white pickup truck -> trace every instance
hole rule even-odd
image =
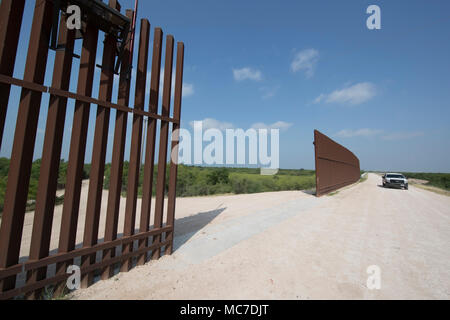
[[[408,191],[408,180],[404,175],[397,173],[387,173],[382,176],[383,187],[392,187],[403,188]]]

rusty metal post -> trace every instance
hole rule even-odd
[[[66,189],[61,223],[58,253],[64,253],[72,251],[75,247],[81,188],[84,165],[87,135],[90,107],[89,103],[78,101],[75,102],[75,107],[67,173]],[[98,29],[88,23],[84,37],[80,65],[78,81],[77,93],[81,95],[90,97],[92,93],[93,80],[95,68],[98,34]],[[65,263],[58,263],[56,274],[59,275],[65,273],[69,262]],[[60,294],[64,288],[61,284],[57,289],[56,294]]]
[[[38,260],[48,256],[51,237],[51,233],[57,186],[61,152],[67,103],[67,98],[59,97],[51,95],[48,110],[43,152],[37,193],[30,252],[30,260]],[[60,27],[58,43],[66,49],[56,51],[52,85],[55,88],[63,90],[69,89],[73,55],[75,32],[74,30],[68,30],[66,26],[66,17],[62,15],[60,21]],[[32,284],[45,278],[47,269],[48,268],[44,267],[27,274],[27,284]],[[40,290],[29,295],[28,299],[35,299],[39,298]]]
[[[140,232],[145,232],[149,230],[153,186],[154,164],[155,150],[156,130],[157,120],[149,117],[147,125],[147,136],[145,162],[144,168],[143,191],[140,225]],[[158,110],[161,65],[162,39],[163,33],[160,28],[156,28],[155,32],[153,48],[150,94],[149,111],[156,114]],[[143,265],[147,260],[147,254],[143,254],[138,257],[138,265]],[[148,246],[148,239],[139,241],[139,249],[141,249]]]
[[[19,107],[15,134],[4,205],[4,209],[0,233],[0,268],[5,268],[17,263],[19,259],[20,246],[29,185],[32,161],[40,108],[42,93],[23,88]],[[48,51],[48,42],[50,35],[53,6],[50,1],[38,0],[36,2],[25,69],[24,80],[40,84],[44,82]],[[0,292],[12,289],[15,285],[15,276],[0,281]]]
[[[97,112],[92,157],[90,175],[89,187],[84,232],[83,247],[90,247],[97,244],[100,215],[103,187],[106,152],[108,136],[110,113],[110,109],[97,105]],[[99,100],[111,102],[113,85],[114,77],[114,68],[117,42],[113,34],[106,34],[105,36],[102,63],[102,69],[99,88]],[[96,254],[88,256],[82,257],[82,266],[83,268],[95,263]],[[93,273],[87,273],[82,278],[81,287],[86,288],[92,283],[93,277]],[[116,9],[116,0],[110,0],[109,5]]]
[[[11,76],[13,75],[19,38],[22,22],[25,0],[4,0],[0,2],[0,74]],[[8,105],[11,85],[2,83],[0,85],[0,150],[2,144],[4,127]]]
[[[134,113],[133,120],[132,135],[130,157],[130,161],[128,175],[128,184],[126,204],[125,214],[124,237],[134,235],[136,212],[136,207],[138,192],[138,188],[140,169],[140,158],[142,135],[143,117]],[[150,25],[147,19],[142,19],[141,23],[137,73],[135,95],[135,108],[139,110],[144,110],[145,100],[145,95],[149,45],[149,37]],[[126,272],[130,270],[132,263],[132,259],[127,259],[122,262],[121,271]],[[133,251],[133,242],[122,246],[122,254],[126,254]]]
[[[156,192],[154,227],[157,228],[162,228],[164,206],[164,201],[166,177],[166,165],[168,145],[169,121],[161,120],[160,138],[157,181]],[[173,36],[168,35],[166,39],[166,54],[165,59],[164,82],[162,108],[162,115],[168,117],[170,114],[171,92],[172,76],[173,60],[174,40]],[[161,252],[161,248],[157,248],[152,253],[152,260],[159,259]],[[159,244],[161,241],[161,235],[153,236],[153,244]]]
[[[117,235],[119,212],[122,187],[122,180],[125,145],[127,126],[128,113],[117,109],[116,114],[115,128],[113,144],[113,155],[111,165],[109,194],[108,199],[104,242],[116,240]],[[125,49],[121,66],[118,94],[118,104],[128,106],[129,104],[131,80],[130,74],[130,70],[133,53],[131,39],[134,33],[134,28],[128,35]],[[108,266],[102,272],[102,279],[105,280],[112,276],[114,270],[113,266]],[[111,249],[103,251],[103,261],[113,258],[115,255],[115,249]],[[125,15],[131,19],[134,15],[134,11],[128,9]]]
[[[172,254],[173,248],[174,225],[175,221],[176,194],[178,159],[179,133],[180,123],[174,123],[172,125],[172,141],[170,165],[169,185],[168,196],[167,221],[167,226],[172,227],[171,231],[167,232],[165,239],[170,241],[166,248],[165,253],[169,255]],[[177,45],[177,60],[175,84],[174,107],[174,111],[173,118],[178,121],[180,121],[181,115],[182,91],[184,62],[184,44],[180,41]]]

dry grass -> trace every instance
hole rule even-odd
[[[450,191],[449,191],[439,188],[427,185],[419,184],[417,184],[413,183],[412,185],[418,188],[433,192],[441,195],[450,196]]]

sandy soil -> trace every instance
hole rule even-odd
[[[89,288],[75,292],[72,297],[76,299],[423,299],[450,298],[450,198],[414,187],[408,191],[382,188],[380,176],[369,174],[368,180],[331,196],[318,199],[304,192],[286,192],[250,195],[179,199],[177,204],[176,249],[173,255],[117,275],[109,280],[98,282]],[[381,270],[381,290],[369,290],[366,285],[368,276],[367,267],[377,265]]]

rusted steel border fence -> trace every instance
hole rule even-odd
[[[2,0],[0,6],[0,139],[2,134],[11,85],[22,87],[0,232],[0,299],[8,299],[24,294],[29,298],[38,298],[43,288],[49,285],[56,285],[56,292],[62,292],[67,277],[66,268],[77,258],[81,258],[82,287],[92,284],[94,272],[100,271],[103,279],[111,278],[115,264],[121,264],[121,271],[128,271],[132,265],[132,258],[137,258],[137,264],[146,263],[150,251],[153,259],[159,258],[162,247],[167,255],[172,253],[175,208],[177,164],[170,158],[167,222],[163,225],[166,157],[168,146],[169,122],[176,131],[180,123],[184,53],[184,43],[177,43],[177,51],[173,117],[170,117],[171,91],[174,38],[167,35],[162,114],[158,114],[158,105],[163,33],[160,28],[156,28],[154,37],[149,110],[145,110],[146,84],[150,31],[150,23],[145,19],[141,20],[134,108],[129,106],[131,80],[131,67],[135,29],[131,27],[123,54],[119,80],[117,104],[112,103],[115,58],[118,54],[116,40],[112,34],[105,34],[98,99],[91,97],[96,63],[97,44],[100,30],[88,21],[83,35],[77,92],[69,92],[75,37],[75,31],[66,29],[65,15],[61,16],[58,44],[64,50],[57,50],[54,62],[52,86],[44,86],[44,79],[52,24],[53,0],[36,0],[24,76],[24,80],[12,78],[25,0]],[[29,259],[19,264],[22,235],[41,99],[43,94],[50,94]],[[51,256],[49,252],[65,118],[68,99],[75,100],[65,195],[60,229],[58,252]],[[86,149],[90,104],[96,104],[97,108],[88,197],[82,248],[76,249],[76,234],[79,212],[82,175]],[[109,123],[111,109],[116,109],[109,193],[107,204],[104,242],[98,244],[99,224]],[[126,204],[124,235],[118,239],[118,224],[128,113],[133,115],[132,136]],[[152,230],[150,218],[157,120],[161,122],[158,180],[156,187],[156,207]],[[142,208],[139,231],[135,234],[138,187],[142,143],[146,143]],[[21,272],[26,272],[26,285],[16,288],[16,277]],[[143,141],[142,132],[144,116],[148,119],[147,137]],[[56,273],[47,278],[47,267],[56,263]],[[109,0],[109,7],[121,11],[117,0]],[[128,9],[125,14],[131,20],[135,13]],[[116,255],[117,246],[123,247],[121,255]],[[95,259],[97,253],[103,253],[100,262]],[[172,141],[172,149],[177,150],[177,141]],[[133,245],[134,241],[139,243],[137,251]]]
[[[323,134],[316,130],[314,132],[315,157],[316,175],[316,195],[319,197],[338,189],[356,182],[360,179],[360,163],[358,158],[350,151]]]

